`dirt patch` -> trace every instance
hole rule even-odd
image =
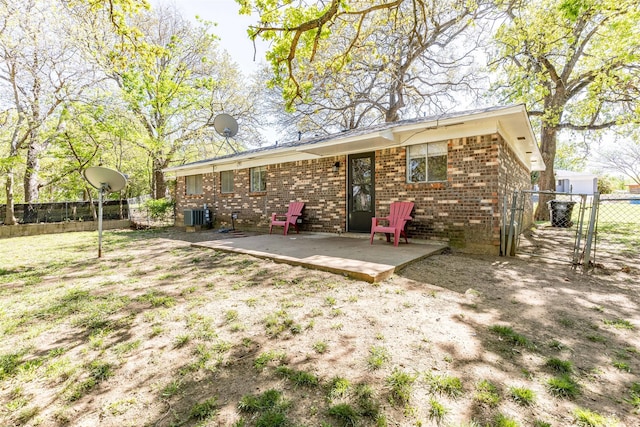
[[[10,239],[2,241],[0,259],[10,260],[0,271],[0,296],[2,320],[0,394],[0,425],[147,426],[192,425],[385,425],[497,425],[500,417],[526,425],[576,425],[578,408],[593,411],[624,426],[637,426],[638,405],[634,395],[640,369],[640,324],[639,275],[637,269],[597,269],[589,274],[573,271],[570,265],[536,258],[528,259],[442,254],[414,263],[383,283],[373,285],[330,274],[238,255],[190,247],[190,242],[215,237],[215,233],[184,233],[173,230],[160,232],[133,232],[110,234],[105,244],[105,257],[97,262],[90,252],[93,242],[77,234],[60,235],[54,239]],[[555,395],[547,381],[561,375],[551,359],[569,363],[567,377],[577,385],[575,397]],[[513,398],[513,388],[529,389],[534,397],[529,403]],[[480,391],[484,381],[494,385],[496,400],[482,398]],[[440,386],[446,379],[459,379],[459,393]],[[272,411],[251,407],[251,399],[264,403],[269,395]],[[23,245],[41,247],[38,256],[29,257]],[[347,405],[353,410],[352,418],[345,417]]]

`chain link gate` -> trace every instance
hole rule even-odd
[[[640,194],[624,193],[600,195],[591,259],[593,267],[605,268],[618,269],[629,272],[640,265]]]
[[[523,255],[547,258],[569,263],[575,268],[581,264],[585,270],[591,263],[591,253],[598,208],[598,194],[592,195],[542,191],[516,191],[511,195],[505,196],[503,203],[501,239],[501,255],[506,256]],[[533,223],[532,216],[537,204],[546,200],[549,211],[550,221]]]

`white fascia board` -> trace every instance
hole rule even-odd
[[[328,157],[338,155],[342,155],[375,150],[398,145],[394,133],[393,129],[386,129],[386,130],[338,139],[334,139],[319,143],[313,144],[307,146],[303,145],[296,148],[297,151],[312,154],[321,157]]]
[[[413,129],[409,131],[405,131],[398,134],[401,141],[400,145],[404,146],[420,144],[475,136],[482,135],[492,134],[497,132],[495,121],[494,122],[486,121],[462,123],[458,122],[455,126],[439,127],[424,127],[421,129]]]
[[[213,159],[203,163],[183,165],[164,169],[163,173],[173,173],[176,177],[232,170],[289,162],[314,159],[319,156],[311,154],[298,152],[291,148],[285,148],[251,153],[245,155],[235,156],[231,158]]]

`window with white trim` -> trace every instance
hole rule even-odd
[[[221,193],[234,193],[234,173],[231,169],[231,171],[220,171],[221,189]]]
[[[417,145],[408,146],[407,167],[407,181],[413,183],[447,181],[447,141],[435,142]]]
[[[262,166],[258,167],[250,168],[250,192],[262,192],[266,191],[266,183],[267,171],[266,166]]]
[[[203,194],[203,177],[202,173],[197,175],[191,175],[185,177],[186,184],[185,189],[187,195],[198,195]]]

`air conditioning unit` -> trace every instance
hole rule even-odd
[[[203,225],[205,217],[204,210],[202,209],[184,209],[184,225],[187,226]]]

